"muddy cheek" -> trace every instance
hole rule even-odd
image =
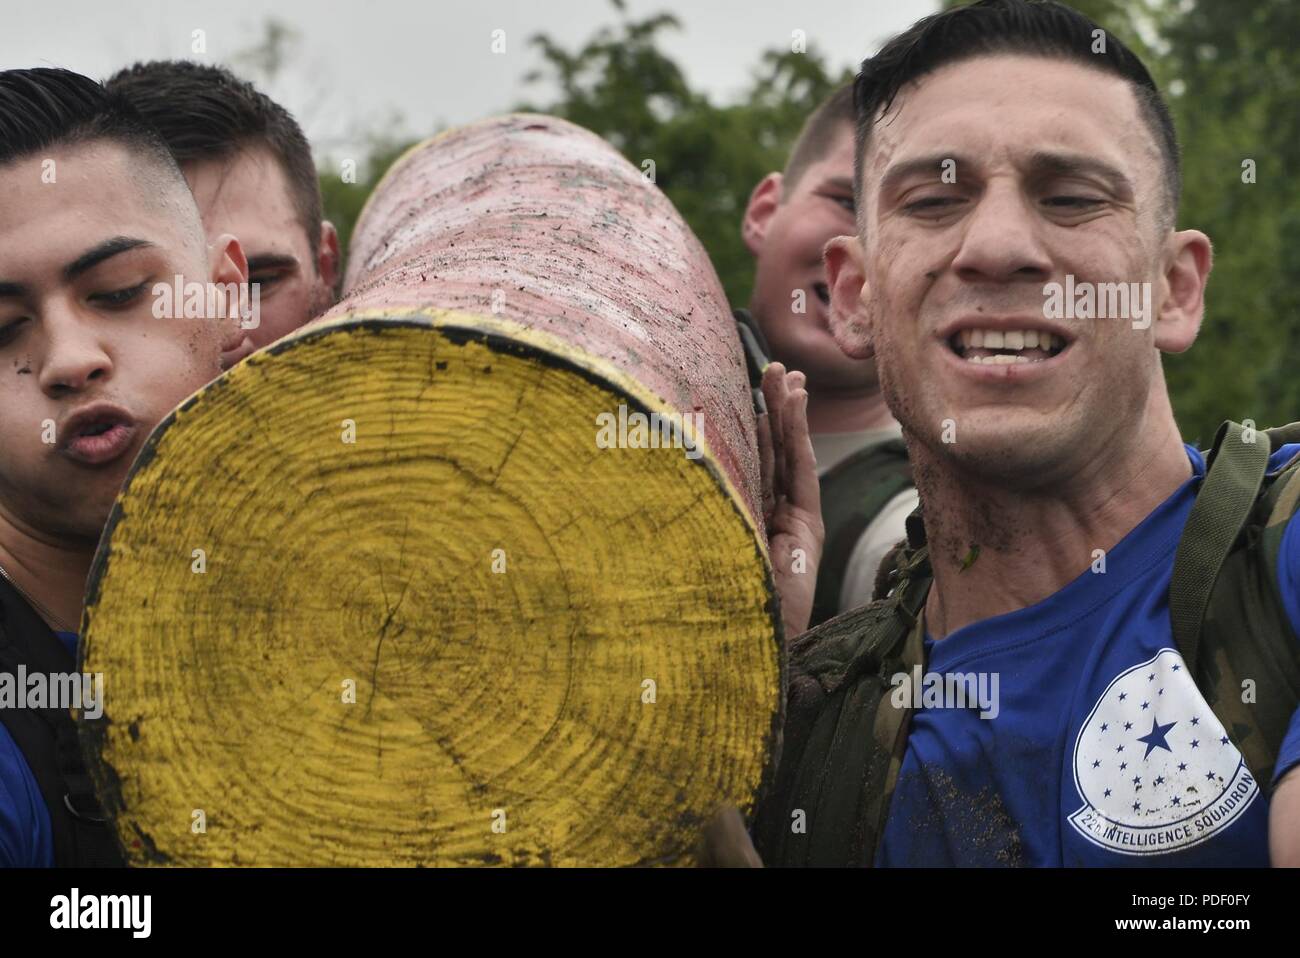
[[[187,371],[191,390],[196,389],[221,375],[220,354],[221,342],[219,329],[214,325],[197,324],[188,337],[185,350],[188,363]]]

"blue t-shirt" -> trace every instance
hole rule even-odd
[[[0,867],[52,867],[54,863],[53,836],[48,810],[38,785],[22,753],[4,725],[0,723]],[[76,633],[54,632],[75,659],[78,637]]]
[[[1172,637],[1167,600],[1175,553],[1200,480],[1193,477],[1104,556],[1104,574],[1099,563],[1061,590],[1035,605],[968,625],[938,642],[926,638],[926,674],[983,674],[987,693],[998,676],[996,716],[980,719],[980,707],[917,708],[876,864],[888,866],[1266,866],[1268,862],[1268,805],[1233,742],[1190,679]],[[1286,612],[1300,635],[1300,522],[1292,521],[1285,534],[1277,571]],[[1275,780],[1300,762],[1300,710],[1293,718],[1276,766]],[[1269,469],[1283,466],[1300,448],[1292,444],[1275,452]],[[1201,453],[1188,447],[1197,478],[1205,471]]]

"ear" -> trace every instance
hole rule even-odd
[[[874,355],[865,303],[867,293],[863,255],[857,236],[838,236],[829,241],[823,253],[831,302],[829,325],[833,338],[847,356],[857,359],[869,359]]]
[[[231,284],[242,287],[247,285],[248,270],[246,257],[238,240],[232,234],[220,234],[209,246],[210,281],[219,291]],[[223,307],[215,320],[221,324],[222,341],[221,349],[224,356],[237,349],[246,337],[246,332],[241,326],[238,303],[230,304],[223,298]]]
[[[783,178],[781,173],[770,173],[761,180],[751,193],[742,222],[741,234],[744,242],[752,255],[757,256],[763,245],[769,224],[780,204]]]
[[[1179,353],[1189,348],[1195,339],[1204,316],[1204,293],[1212,263],[1212,246],[1207,236],[1195,229],[1171,233],[1166,249],[1164,274],[1161,279],[1161,295],[1159,312],[1155,318],[1155,346],[1163,352]]]
[[[247,282],[248,270],[246,256],[238,239],[231,234],[225,233],[216,237],[209,246],[209,257],[212,282],[224,284],[231,283],[242,284]]]
[[[341,258],[338,234],[334,225],[329,221],[321,221],[319,250],[317,262],[317,271],[324,285],[336,296],[341,272]]]

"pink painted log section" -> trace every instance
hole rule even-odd
[[[758,530],[762,531],[755,424],[745,367],[729,306],[705,251],[665,195],[605,141],[585,129],[553,117],[524,114],[495,118],[446,132],[417,147],[400,160],[375,191],[354,232],[345,280],[345,299],[330,315],[367,310],[397,311],[433,307],[496,315],[550,334],[604,360],[655,392],[680,413],[703,413],[706,442],[744,500]]]

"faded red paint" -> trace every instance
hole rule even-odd
[[[345,281],[346,297],[330,316],[361,310],[404,310],[437,307],[490,315],[496,291],[499,316],[549,333],[607,361],[654,391],[682,413],[703,412],[706,438],[716,458],[743,497],[758,528],[762,531],[757,450],[752,402],[740,346],[724,292],[703,248],[663,193],[600,137],[566,121],[540,115],[509,115],[456,129],[416,149],[379,185],[354,233]]]

